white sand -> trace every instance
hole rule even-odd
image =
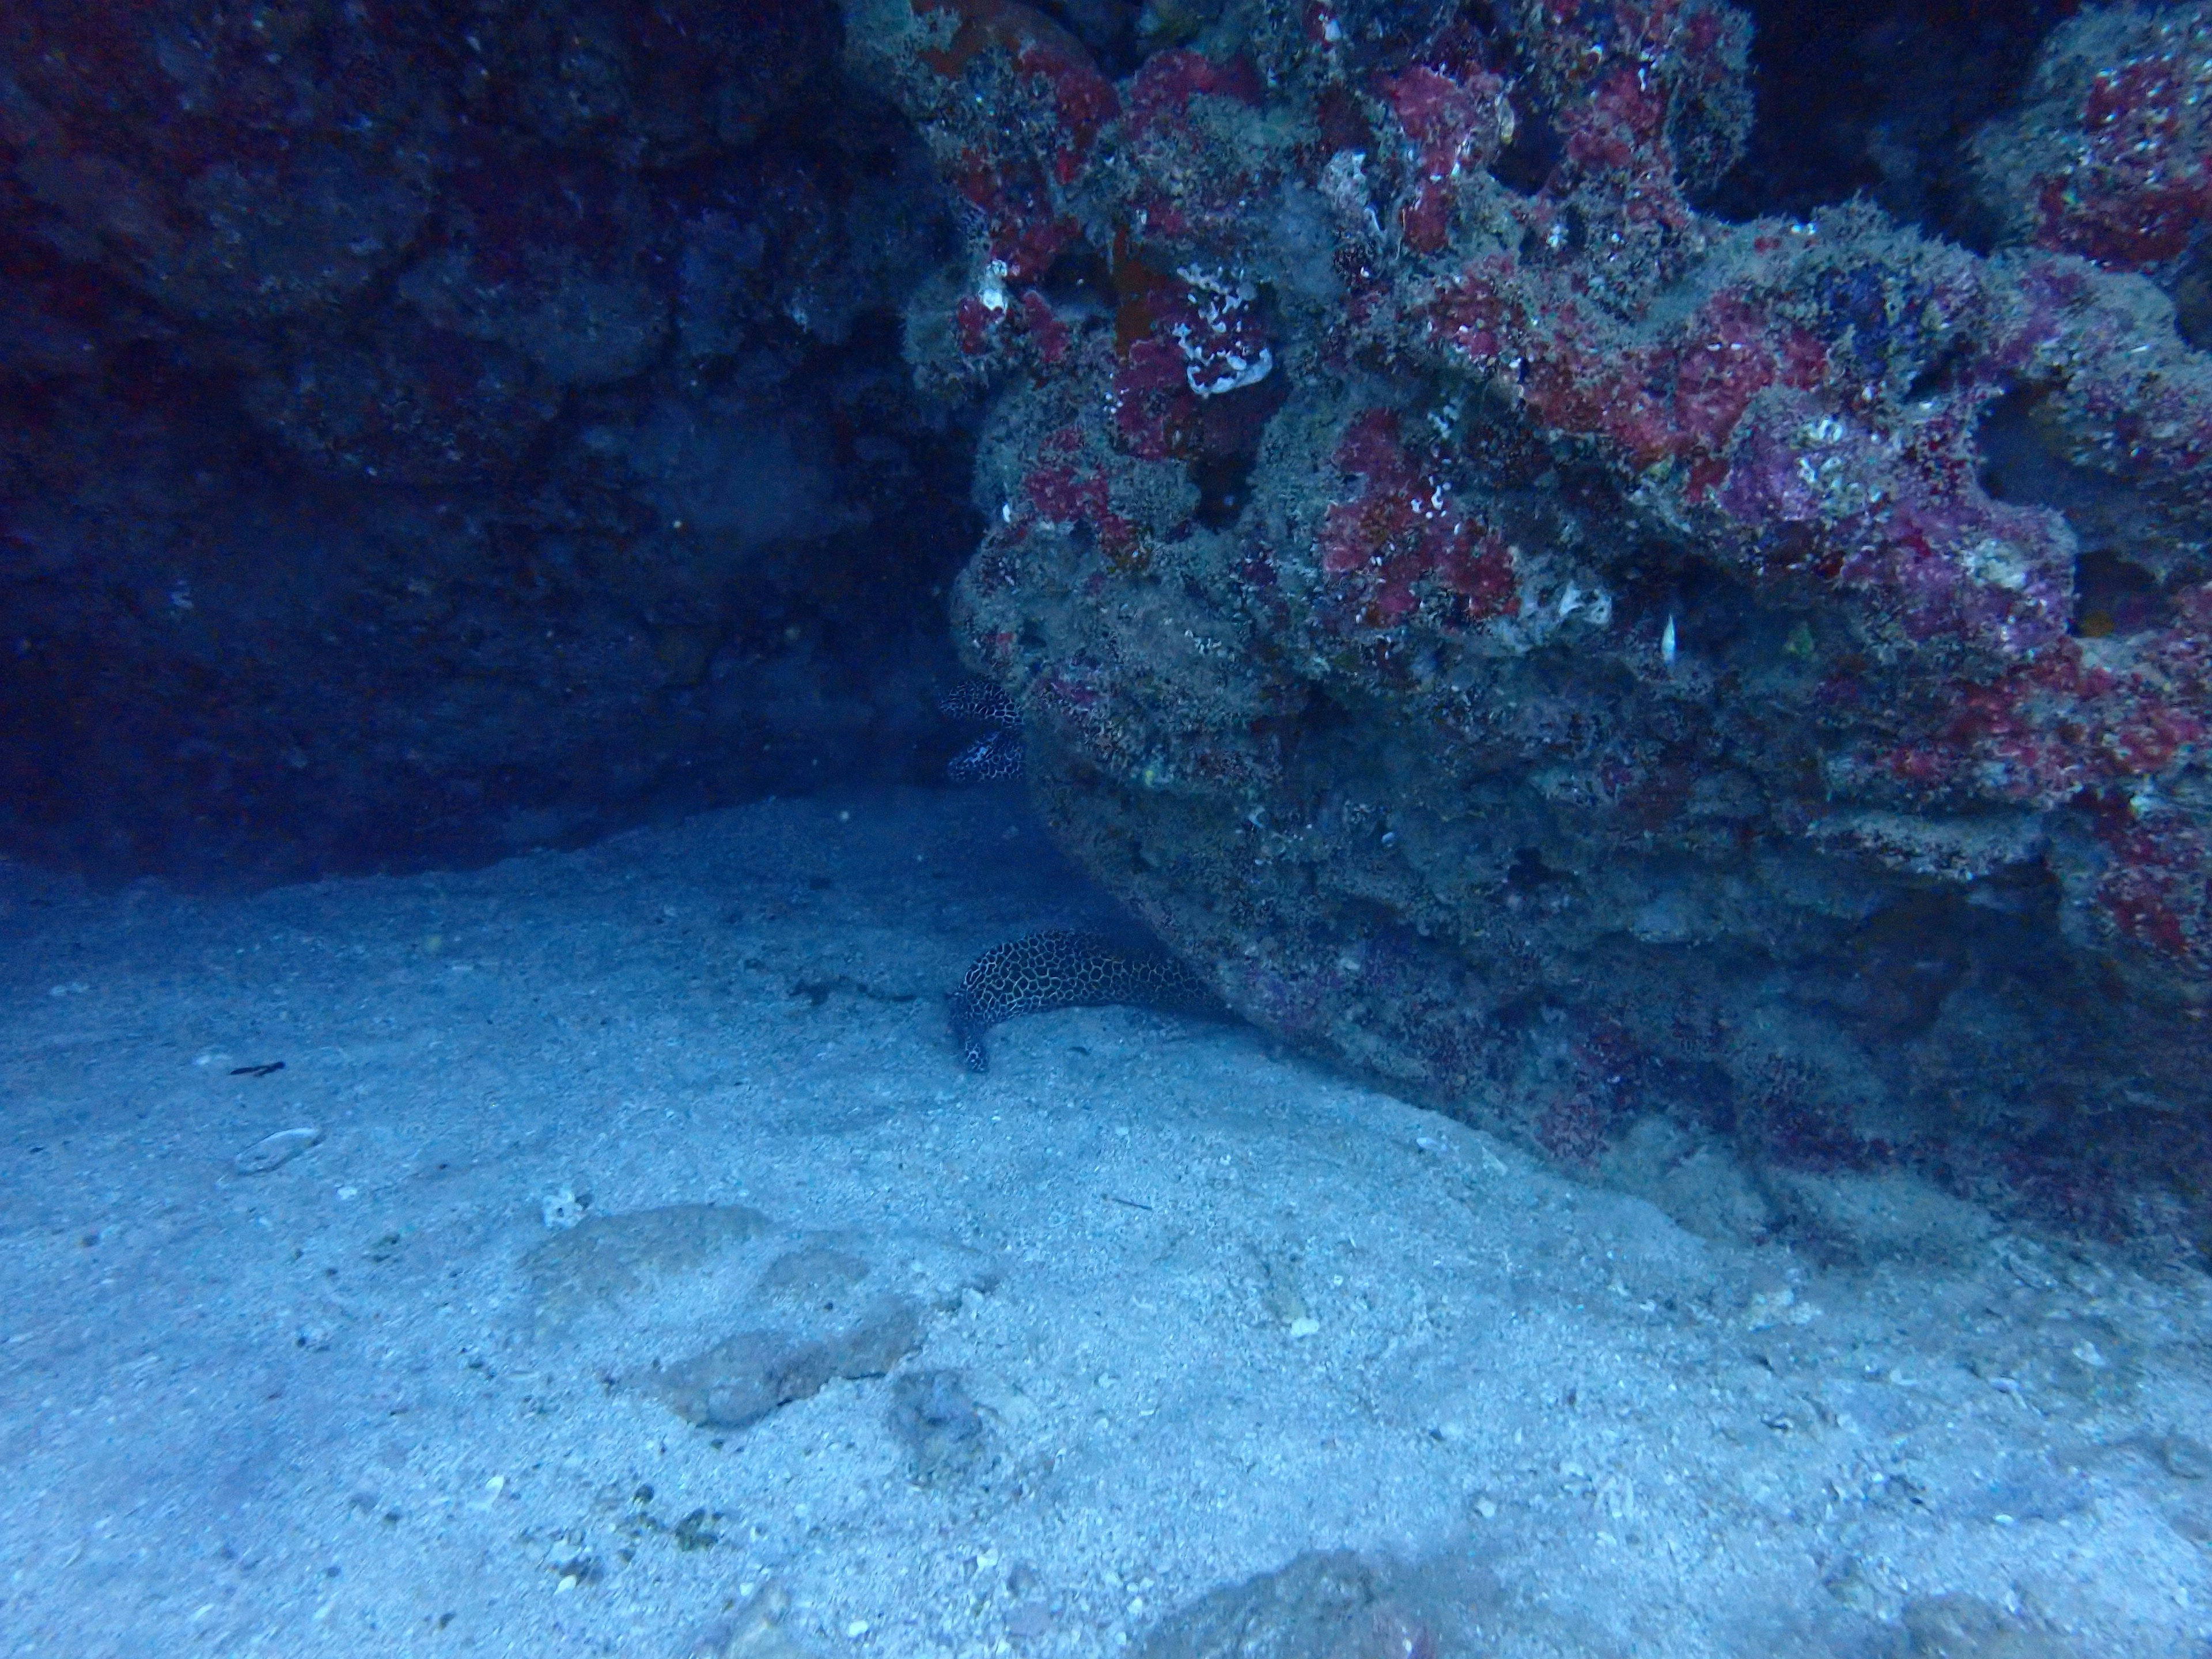
[[[1779,1654],[2201,1655],[2212,1638],[2212,1328],[2204,1281],[2016,1236],[1904,1180],[1827,1184],[1828,1261],[1686,1231],[1648,1202],[1567,1181],[1503,1144],[1278,1052],[1257,1033],[1118,1009],[1051,1014],[1001,1028],[988,1078],[959,1071],[938,999],[982,946],[1100,912],[1002,793],[769,804],[465,875],[326,883],[236,902],[85,894],[27,870],[0,870],[6,1170],[0,1218],[5,1650],[34,1655],[1111,1654],[1198,1595],[1320,1549],[1368,1552],[1390,1617],[1360,1651],[1662,1656]],[[891,1376],[839,1380],[738,1431],[682,1421],[650,1375],[749,1328],[844,1316],[749,1288],[773,1261],[860,1261],[871,1294],[910,1273],[925,1337]],[[616,1218],[677,1205],[750,1206],[771,1231],[638,1269],[612,1302],[520,1264],[550,1239],[661,1237]],[[1680,1215],[1723,1214],[1731,1172],[1659,1138],[1643,1178]],[[917,1455],[911,1378],[935,1375],[972,1424]],[[264,1173],[240,1174],[237,1156],[294,1127],[320,1139]]]

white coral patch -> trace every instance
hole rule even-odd
[[[1009,302],[1005,281],[1010,269],[1004,260],[994,259],[986,265],[978,286],[976,299],[988,309],[994,313],[1006,311]]]
[[[1193,391],[1201,397],[1212,397],[1237,390],[1264,380],[1274,367],[1272,349],[1263,344],[1250,359],[1233,354],[1221,354],[1188,364],[1185,376]]]
[[[2025,588],[2030,574],[2014,546],[1996,538],[1988,538],[1966,549],[1963,558],[1966,570],[1977,581],[2015,592]]]

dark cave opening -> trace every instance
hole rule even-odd
[[[1801,0],[1737,0],[1755,23],[1752,55],[1756,116],[1747,154],[1698,205],[1734,221],[1774,216],[1802,218],[1819,208],[1863,196],[1919,229],[1979,249],[1988,240],[1963,189],[1966,145],[1978,128],[2013,104],[2051,28],[2079,9],[2079,0],[1884,0],[1847,15]]]
[[[2167,627],[2174,617],[2172,601],[2154,574],[2102,550],[2085,550],[2076,560],[2075,580],[2075,612],[2069,630],[2078,638],[2124,637]]]
[[[125,179],[154,207],[119,230],[80,198],[26,185],[21,127],[0,167],[0,590],[9,619],[0,648],[0,854],[118,881],[152,873],[203,887],[250,886],[343,872],[465,866],[769,793],[939,776],[949,744],[928,711],[952,662],[945,598],[979,530],[967,493],[977,412],[920,400],[902,354],[904,297],[953,245],[951,212],[905,120],[845,82],[833,7],[805,0],[769,13],[683,3],[686,46],[643,15],[610,21],[590,98],[526,19],[490,42],[479,78],[418,34],[419,8],[348,13],[287,56],[213,33],[154,51],[159,8],[118,23],[115,53],[87,53],[81,9],[20,7],[0,29],[0,57],[51,125],[41,161]],[[272,155],[295,143],[323,158],[310,167],[237,172],[239,234],[192,205],[211,156]],[[179,63],[202,77],[207,107],[188,132],[162,112]],[[289,89],[277,144],[256,89],[280,58]]]

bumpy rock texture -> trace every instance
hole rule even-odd
[[[1734,165],[1751,122],[1745,17],[1718,0],[1307,1],[1148,7],[1141,61],[1110,81],[1079,40],[1016,0],[847,0],[848,61],[910,115],[966,208],[967,252],[909,308],[907,350],[925,385],[995,387],[975,486],[988,528],[955,594],[963,652],[1020,707],[1035,789],[1067,844],[1255,1022],[1587,1164],[1615,1156],[1626,1122],[1656,1103],[1768,1159],[1832,1166],[1911,1160],[2093,1226],[2200,1225],[2211,1211],[2204,1077],[2212,1074],[2212,779],[2204,769],[2212,644],[2212,364],[2177,334],[2172,299],[2202,243],[2209,9],[2086,15],[2053,37],[2025,106],[1975,152],[1997,245],[1978,255],[1857,206],[1736,224],[1698,210]]]
[[[968,434],[915,399],[898,356],[896,316],[910,286],[953,246],[946,201],[904,122],[844,82],[829,2],[399,0],[368,7],[225,0],[21,0],[0,12],[0,849],[107,872],[259,877],[495,855],[514,846],[584,838],[641,814],[852,775],[933,777],[945,756],[911,753],[951,663],[934,600],[975,532],[958,489]]]

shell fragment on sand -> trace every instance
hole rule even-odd
[[[315,1126],[301,1126],[271,1133],[236,1155],[233,1164],[239,1176],[252,1176],[271,1172],[320,1142],[324,1133]]]

